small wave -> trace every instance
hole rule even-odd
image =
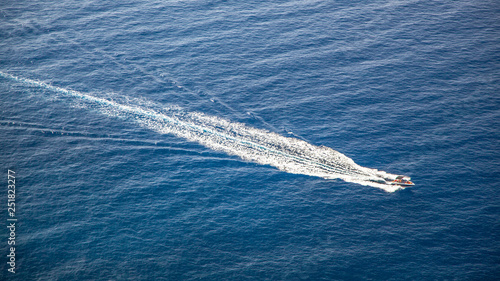
[[[177,107],[173,108],[165,108],[160,111],[156,110],[151,106],[139,105],[130,99],[120,102],[95,96],[90,94],[54,86],[46,83],[1,72],[0,76],[31,86],[43,88],[80,101],[108,116],[117,116],[132,120],[143,126],[162,134],[172,134],[190,141],[195,142],[215,150],[238,156],[244,160],[272,166],[289,173],[321,177],[327,179],[341,179],[345,181],[379,188],[389,192],[393,192],[401,188],[400,186],[383,184],[388,179],[395,179],[397,175],[390,174],[379,170],[363,167],[357,164],[350,158],[339,152],[324,146],[316,146],[300,139],[284,136],[264,130],[251,127],[214,116],[210,116],[199,112],[187,112]]]

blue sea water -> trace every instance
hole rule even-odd
[[[425,1],[421,0],[339,1],[60,1],[3,1],[0,5],[0,165],[4,175],[0,240],[0,280],[497,280],[500,275],[500,199],[497,193],[500,153],[500,6],[497,1]],[[7,168],[16,172],[16,274],[8,272]],[[378,169],[393,175],[409,175],[417,185],[403,190],[386,190],[366,180]]]

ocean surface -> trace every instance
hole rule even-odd
[[[0,1],[0,166],[3,180],[0,201],[0,280],[498,280],[500,273],[500,67],[500,4],[496,1],[425,1],[421,0],[337,1],[70,1]],[[15,273],[9,272],[10,239],[8,203],[8,169],[15,173]],[[410,176],[416,185],[406,188],[382,183],[399,175]]]

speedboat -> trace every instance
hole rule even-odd
[[[395,179],[388,178],[381,175],[379,176],[381,177],[369,179],[371,180],[370,181],[377,183],[388,185],[395,185],[399,186],[404,187],[414,186],[415,184],[412,182],[410,177],[401,175],[396,177]]]
[[[393,185],[397,185],[406,187],[408,186],[412,186],[416,185],[412,182],[411,183],[411,178],[406,176],[397,176],[396,179],[390,182],[388,182],[388,184]]]

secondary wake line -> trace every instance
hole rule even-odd
[[[245,160],[276,167],[281,170],[291,173],[322,177],[326,179],[341,179],[345,181],[376,187],[392,193],[402,186],[385,184],[387,180],[393,180],[398,176],[391,174],[357,165],[353,160],[341,153],[325,146],[316,146],[300,139],[285,137],[275,133],[251,127],[214,116],[210,116],[197,112],[185,112],[179,109],[167,108],[162,112],[130,102],[120,103],[81,92],[50,85],[46,83],[30,79],[15,76],[1,71],[0,76],[9,79],[31,86],[43,88],[83,102],[102,113],[109,116],[117,116],[131,119],[143,126],[162,134],[172,134],[190,141],[197,142],[212,149],[225,152],[231,155],[236,155]]]

